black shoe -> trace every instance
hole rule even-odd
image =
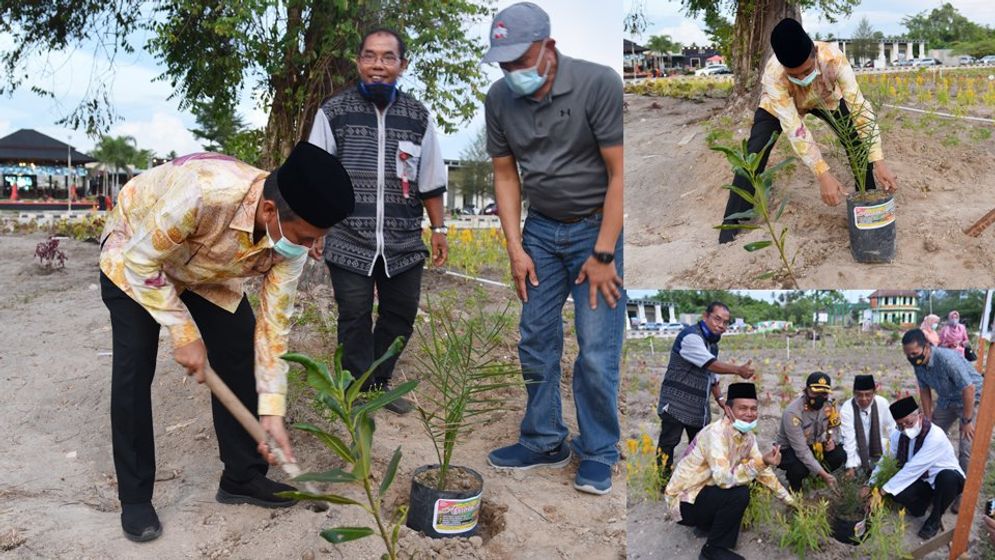
[[[925,540],[931,539],[944,529],[941,521],[932,522],[927,520],[918,533],[919,537]]]
[[[697,525],[692,527],[693,534],[697,538],[707,538],[709,534],[709,531]]]
[[[409,400],[401,397],[383,407],[386,410],[399,415],[405,415],[414,410],[414,404]]]
[[[158,538],[162,532],[162,528],[155,510],[151,503],[142,503],[138,504],[122,504],[121,520],[123,532],[128,539],[135,542],[146,542]]]
[[[257,475],[246,482],[237,482],[222,474],[216,498],[218,502],[226,504],[250,504],[269,508],[288,507],[295,504],[297,500],[275,496],[277,492],[293,491],[297,489],[289,485],[271,480],[262,475]]]
[[[719,244],[724,244],[729,243],[734,241],[736,237],[742,230],[738,229],[724,229],[720,230],[719,237]],[[737,222],[732,222],[732,224],[739,223]]]
[[[699,556],[699,560],[745,560],[745,557],[742,556],[729,549],[705,544],[702,548]]]

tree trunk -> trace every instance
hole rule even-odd
[[[758,104],[761,91],[760,82],[763,70],[772,52],[770,44],[770,34],[774,26],[787,16],[801,21],[800,8],[795,4],[790,4],[785,0],[751,0],[753,1],[739,1],[733,30],[732,59],[732,67],[735,83],[728,107],[733,110],[754,110]]]

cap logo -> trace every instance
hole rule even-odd
[[[503,21],[496,22],[492,31],[492,39],[496,40],[503,39],[507,38],[508,34],[508,30]]]
[[[828,379],[824,378],[820,378],[819,381],[820,384],[828,385]]]

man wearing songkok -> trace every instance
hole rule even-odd
[[[867,160],[865,180],[868,191],[880,186],[889,193],[897,188],[897,179],[884,160],[879,127],[869,102],[864,98],[849,60],[834,41],[813,41],[797,20],[785,17],[772,30],[769,40],[774,54],[765,63],[759,85],[761,91],[759,105],[755,112],[747,148],[751,154],[760,153],[777,133],[783,133],[796,156],[815,176],[819,184],[821,199],[827,205],[837,206],[847,193],[842,184],[834,175],[823,157],[811,130],[804,123],[805,114],[811,114],[831,125],[836,136],[859,136],[861,141],[847,148],[849,160],[854,163],[863,151]],[[730,191],[724,217],[724,224],[739,224],[743,218],[742,213],[753,206],[736,192]],[[745,176],[737,174],[732,179],[733,185],[751,194],[754,187]],[[732,228],[720,231],[719,243],[731,242],[740,230]],[[758,173],[765,169],[773,145],[760,160]],[[841,130],[834,129],[833,122],[842,124]]]
[[[783,413],[777,440],[784,451],[779,467],[785,471],[791,489],[795,491],[801,490],[803,480],[811,474],[819,476],[830,486],[835,486],[836,482],[831,472],[845,464],[846,455],[842,448],[835,444],[840,420],[834,404],[830,399],[831,386],[829,376],[822,372],[814,372],[807,378],[806,387],[800,396],[790,403]]]
[[[727,403],[729,414],[703,428],[692,441],[679,461],[665,490],[665,498],[674,518],[681,524],[695,527],[708,533],[708,538],[700,553],[700,558],[711,560],[721,559],[740,560],[744,557],[734,552],[738,538],[743,516],[750,499],[750,483],[755,480],[768,488],[780,499],[789,504],[795,503],[792,497],[780,483],[771,467],[777,465],[781,458],[780,447],[774,443],[766,454],[761,454],[755,434],[759,415],[756,388],[752,383],[733,383],[728,386]]]
[[[897,459],[900,470],[882,486],[883,492],[890,495],[914,517],[922,517],[932,505],[932,510],[918,533],[919,537],[928,540],[944,529],[941,520],[944,513],[963,489],[965,477],[954,453],[953,447],[945,433],[931,422],[920,410],[914,398],[910,396],[895,402],[889,407],[898,427],[890,436],[890,454]],[[869,480],[874,481],[878,473],[877,467]]]
[[[272,174],[221,154],[201,153],[185,156],[146,171],[129,181],[122,189],[102,235],[100,261],[102,298],[110,313],[112,329],[111,430],[124,536],[136,542],[157,539],[162,529],[151,501],[156,469],[151,394],[161,325],[169,331],[175,360],[201,383],[210,366],[246,407],[259,415],[262,426],[293,462],[292,449],[284,425],[288,365],[280,358],[286,351],[297,286],[309,249],[329,228],[353,211],[352,183],[338,160],[320,148],[301,142]],[[217,399],[212,398],[212,413],[223,469],[216,499],[224,504],[248,503],[265,507],[286,507],[295,501],[274,495],[293,488],[266,478],[267,460],[276,460],[264,443],[259,446]],[[262,276],[258,323],[244,291],[243,279]]]
[[[846,454],[846,462],[845,467],[850,475],[854,475],[857,468],[862,469],[865,474],[870,472],[884,453],[895,424],[888,407],[889,403],[885,398],[876,394],[877,385],[872,375],[857,375],[854,380],[852,398],[844,402],[840,410],[842,446]]]

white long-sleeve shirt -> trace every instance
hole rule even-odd
[[[882,453],[887,454],[890,436],[895,428],[895,422],[890,412],[888,400],[876,394],[872,405],[865,410],[861,409],[859,413],[860,420],[863,426],[865,437],[871,437],[871,414],[873,407],[877,407],[880,433]],[[844,450],[846,454],[846,468],[859,468],[861,464],[857,442],[852,398],[843,403],[840,409],[841,421],[841,436]],[[870,439],[868,439],[868,449]]]
[[[944,431],[937,426],[932,425],[918,453],[914,452],[915,444],[914,440],[909,442],[908,460],[899,472],[894,475],[881,489],[885,492],[892,495],[897,495],[922,477],[925,472],[928,484],[935,488],[935,480],[938,473],[943,470],[954,470],[964,476],[953,447]],[[895,456],[898,451],[898,442],[901,434],[896,428],[890,436],[890,455]],[[879,472],[877,467],[871,475],[872,482]]]

